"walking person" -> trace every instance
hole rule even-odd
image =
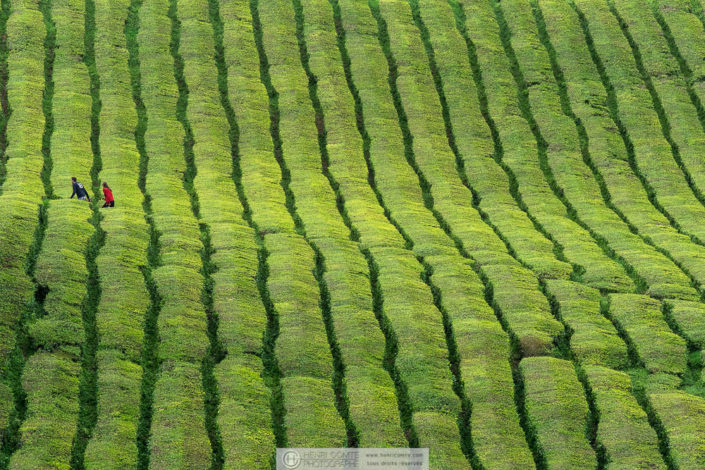
[[[114,207],[114,199],[112,191],[108,185],[106,181],[102,183],[105,203],[102,207]]]
[[[75,194],[78,198],[78,200],[91,202],[90,195],[89,197],[88,193],[85,188],[81,183],[77,181],[76,177],[71,177],[72,183],[73,191],[70,198],[73,198]]]

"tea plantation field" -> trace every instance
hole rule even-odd
[[[0,469],[273,469],[276,447],[429,447],[432,469],[705,469],[705,13],[699,0],[0,0]],[[70,198],[72,176],[85,185],[93,202]],[[103,181],[115,192],[115,208],[102,208]]]

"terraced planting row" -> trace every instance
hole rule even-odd
[[[127,18],[129,2],[96,2],[93,6],[94,24],[88,24],[94,31],[95,72],[100,80],[100,136],[99,141],[102,166],[99,178],[108,182],[113,191],[121,196],[114,210],[104,211],[101,226],[105,233],[105,243],[96,259],[101,282],[101,297],[96,314],[95,327],[98,333],[97,356],[97,379],[93,385],[97,391],[95,427],[85,452],[85,466],[92,467],[109,462],[113,469],[136,465],[137,459],[137,430],[142,369],[140,358],[143,338],[143,317],[148,308],[150,299],[141,270],[149,240],[149,228],[143,211],[142,198],[136,175],[140,175],[140,157],[133,135],[137,122],[137,115],[133,106],[123,106],[131,101],[130,74],[128,68],[128,50],[122,26]]]
[[[159,235],[159,262],[151,272],[160,300],[154,335],[147,340],[159,341],[146,365],[152,369],[143,375],[143,393],[138,445],[140,461],[158,468],[203,467],[210,461],[211,451],[204,423],[204,393],[201,377],[201,364],[207,353],[208,342],[206,312],[201,300],[203,281],[200,252],[204,249],[190,193],[194,170],[182,124],[177,118],[177,105],[183,119],[185,103],[176,82],[179,30],[176,18],[176,2],[148,0],[141,5],[139,13],[140,26],[138,36],[141,79],[141,98],[146,109],[147,124],[144,139],[148,163],[145,191],[150,197],[154,227]]]
[[[35,228],[39,223],[38,215],[41,199],[46,193],[42,172],[43,163],[42,142],[44,123],[42,92],[44,88],[45,36],[43,16],[36,1],[13,2],[11,15],[7,18],[9,4],[3,5],[3,20],[6,24],[6,40],[10,50],[4,58],[9,77],[6,83],[7,97],[19,108],[14,113],[14,118],[7,123],[7,131],[12,135],[26,137],[7,143],[2,159],[2,192],[0,196],[0,265],[0,324],[1,333],[0,361],[3,380],[0,389],[1,400],[0,411],[3,431],[12,413],[14,423],[7,433],[14,437],[18,421],[17,410],[13,410],[13,398],[19,398],[21,368],[24,361],[21,352],[21,345],[16,344],[17,330],[22,331],[22,316],[31,309],[28,305],[36,288],[31,267],[36,263],[37,250],[41,245],[41,239],[35,243]],[[4,452],[11,450],[4,446]],[[12,354],[12,363],[8,362]]]
[[[374,50],[374,44],[370,41],[376,33],[375,24],[370,21],[369,13],[360,7],[356,8],[347,3],[340,3],[340,14],[350,59],[350,79],[359,95],[365,121],[376,124],[365,129],[370,137],[369,162],[374,170],[376,187],[391,215],[413,243],[413,248],[417,255],[424,256],[424,263],[433,266],[451,266],[459,261],[448,241],[439,234],[434,236],[444,256],[423,254],[434,248],[427,241],[434,232],[428,229],[424,233],[419,230],[422,226],[435,227],[439,225],[428,223],[420,224],[421,219],[432,214],[417,209],[414,213],[416,221],[409,214],[409,201],[416,200],[421,206],[423,195],[412,196],[409,188],[414,186],[399,184],[400,176],[392,179],[382,177],[393,174],[409,174],[409,168],[400,173],[404,168],[403,163],[392,168],[388,159],[381,156],[402,153],[389,146],[393,144],[399,148],[403,145],[398,136],[394,142],[385,136],[385,131],[391,129],[397,117],[392,107],[393,103],[380,91],[384,84],[385,75],[370,57]],[[455,313],[462,305],[462,299],[457,296],[459,284],[445,285],[453,277],[439,276],[439,268],[434,268],[432,280],[441,292],[444,306],[448,316],[463,327],[454,332],[459,348],[463,378],[468,385],[468,397],[480,416],[471,422],[471,429],[479,429],[473,450],[481,458],[491,458],[493,448],[506,445],[507,462],[526,462],[529,457],[525,444],[514,440],[498,439],[499,433],[520,436],[516,421],[504,421],[499,427],[480,419],[490,413],[509,408],[505,405],[494,408],[482,398],[484,394],[470,384],[480,384],[483,371],[477,366],[473,355],[464,353],[471,344],[465,335],[476,334],[465,321],[467,314],[462,315]],[[508,355],[506,346],[501,349],[493,348],[498,353],[485,367],[491,370],[505,370],[505,376],[494,375],[494,380],[500,380],[491,385],[497,399],[502,396],[511,401],[511,392],[509,381],[509,371],[505,362]],[[532,337],[532,331],[541,331],[540,323],[533,321],[536,317],[541,318],[541,298],[539,293],[537,316],[526,320],[525,329],[521,331],[524,339]],[[476,331],[479,333],[489,327],[498,332],[485,338],[498,338],[497,348],[502,341],[496,324],[492,325],[491,319],[486,316]],[[512,307],[507,296],[509,289],[505,290],[499,284],[494,294],[496,298],[503,298],[507,307]],[[522,292],[523,298],[532,298],[530,276]],[[538,350],[545,346],[544,337],[533,333],[533,337],[537,338]],[[397,194],[404,194],[407,204],[400,204]],[[484,230],[475,220],[474,227]],[[413,173],[405,177],[413,181]],[[465,267],[466,276],[472,273]],[[533,346],[531,342],[527,340],[527,346]],[[475,317],[478,321],[483,317]]]
[[[633,2],[625,2],[618,4],[610,4],[610,8],[623,29],[624,34],[630,45],[638,67],[649,90],[666,137],[671,145],[674,158],[690,187],[701,204],[705,202],[702,194],[704,165],[701,157],[705,142],[702,123],[698,118],[698,112],[703,113],[702,106],[697,96],[692,96],[692,89],[686,77],[678,73],[679,67],[677,55],[669,54],[672,50],[664,33],[652,12]],[[624,29],[624,18],[627,14],[633,24],[631,28]]]
[[[469,399],[474,411],[473,421],[469,424],[474,436],[470,449],[465,449],[472,459],[486,459],[492,448],[499,445],[498,430],[490,417],[493,413],[511,413],[511,408],[504,410],[485,401],[480,390],[472,386],[480,379],[483,367],[503,373],[503,382],[495,385],[507,391],[510,385],[506,359],[506,340],[490,310],[482,301],[480,280],[471,272],[471,265],[455,256],[422,256],[415,241],[429,240],[428,234],[419,231],[407,237],[427,271],[433,274],[427,280],[435,296],[436,306],[444,313],[448,346],[451,350],[451,362],[459,361],[460,374],[455,373],[470,385],[459,393],[462,401],[469,390],[473,394]],[[385,303],[385,312],[392,328],[407,341],[413,341],[406,333],[410,327],[406,320],[402,321],[396,308],[404,298],[385,285],[400,286],[399,268],[394,268],[394,259],[405,253],[397,249],[391,250],[379,245],[385,242],[377,227],[387,225],[381,217],[379,225],[363,224],[364,216],[357,204],[347,204],[365,196],[368,205],[374,205],[374,195],[361,179],[354,180],[350,175],[364,174],[365,164],[360,155],[345,155],[344,148],[360,148],[367,158],[367,163],[373,172],[371,182],[381,204],[387,208],[390,219],[404,234],[410,218],[395,218],[400,213],[398,204],[386,204],[389,192],[382,189],[380,182],[388,165],[381,166],[379,161],[373,164],[372,147],[355,135],[353,103],[339,97],[345,86],[340,62],[331,54],[323,55],[323,51],[335,44],[333,29],[334,18],[318,13],[316,24],[328,25],[326,36],[317,31],[316,53],[311,54],[311,67],[322,79],[318,82],[326,121],[333,123],[327,135],[330,150],[331,172],[340,183],[339,192],[346,201],[347,213],[359,231],[361,242],[370,246],[369,251],[375,262]],[[500,347],[499,354],[490,360],[477,357],[478,345],[474,345],[468,340],[488,334],[487,341]],[[527,458],[526,450],[519,442],[512,440],[504,443],[513,453],[512,460]],[[354,67],[360,56],[347,56],[347,43],[360,39],[342,34],[339,38],[342,53],[350,59]],[[430,437],[425,435],[428,423],[415,415],[413,420],[421,442]],[[336,14],[345,17],[347,5],[337,5]],[[352,90],[356,93],[354,74],[347,76]],[[403,162],[396,174],[407,174],[413,179],[409,167],[403,173]],[[309,11],[325,11],[317,4],[313,3]],[[420,386],[415,385],[410,400],[412,404]],[[389,114],[392,122],[391,103],[386,101]],[[365,128],[361,127],[363,139],[368,136]],[[416,265],[412,258],[408,267]],[[389,271],[397,271],[393,277],[389,275]],[[312,49],[315,43],[312,39],[309,43]],[[337,32],[342,33],[344,27],[339,27]],[[325,42],[317,39],[328,36]],[[412,298],[419,299],[418,293]],[[506,426],[516,426],[515,422]],[[397,357],[398,362],[403,349]]]
[[[426,28],[426,49],[432,48],[435,71],[434,79],[442,81],[441,98],[447,132],[452,131],[451,148],[455,154],[461,180],[471,189],[474,200],[480,200],[475,205],[483,217],[487,217],[502,234],[507,245],[522,263],[543,276],[555,278],[567,278],[574,269],[564,260],[559,260],[561,248],[547,238],[535,218],[531,217],[516,188],[516,178],[508,167],[501,162],[501,143],[493,141],[491,129],[492,122],[482,108],[473,78],[473,71],[464,51],[463,38],[454,29],[454,17],[448,14],[448,6],[440,2],[413,2],[412,7],[416,9],[422,28]],[[450,34],[436,34],[438,30],[450,31]]]
[[[19,431],[23,445],[12,455],[9,468],[39,468],[58,464],[68,466],[71,459],[72,441],[79,419],[79,384],[81,373],[81,358],[87,336],[83,322],[92,314],[87,288],[94,289],[95,272],[89,273],[89,264],[95,256],[97,245],[88,243],[95,230],[90,221],[92,214],[89,203],[68,199],[70,177],[75,176],[89,188],[92,183],[88,172],[94,164],[94,156],[90,146],[92,101],[88,71],[81,58],[84,50],[84,2],[44,4],[45,13],[57,30],[55,38],[47,47],[54,49],[53,72],[53,101],[50,108],[54,119],[53,133],[48,134],[51,151],[50,182],[55,189],[63,188],[64,198],[49,202],[46,214],[46,232],[36,266],[36,282],[47,290],[40,312],[27,326],[31,349],[24,368],[22,384],[26,397],[26,414]],[[92,283],[87,283],[90,274]]]
[[[705,17],[694,1],[565,1],[297,0],[42,0],[38,2],[4,1],[0,14],[0,78],[0,304],[0,467],[14,468],[273,468],[275,447],[430,447],[432,468],[697,468],[704,465],[702,417],[705,413],[703,267],[701,138],[705,130],[700,67]],[[67,199],[70,175],[90,187],[92,203]],[[115,208],[100,209],[100,183],[107,180],[118,198]]]
[[[615,107],[606,108],[615,104],[615,96],[608,77],[601,72],[601,62],[592,63],[591,54],[586,43],[581,41],[580,21],[567,3],[546,1],[539,3],[540,7],[535,8],[538,26],[546,30],[546,46],[552,56],[554,72],[563,94],[564,107],[575,120],[579,131],[587,141],[584,156],[601,186],[602,193],[622,218],[629,223],[632,230],[642,234],[644,240],[654,246],[691,276],[697,279],[700,268],[701,248],[691,242],[688,236],[669,226],[670,215],[663,207],[654,193],[653,187],[645,180],[639,170],[629,139],[622,140],[617,130],[621,123]],[[683,277],[674,267],[662,262],[662,284],[667,283],[664,292],[688,294],[693,291],[686,287]],[[566,47],[565,41],[574,41],[575,47]],[[603,85],[596,78],[596,74],[601,74]],[[567,21],[572,28],[562,28]]]
[[[671,262],[630,231],[630,227],[612,210],[603,203],[599,186],[581,157],[579,137],[575,124],[568,114],[564,114],[561,105],[558,88],[553,76],[548,53],[541,43],[531,10],[531,5],[511,2],[501,7],[506,13],[507,28],[512,31],[512,44],[517,44],[515,49],[517,63],[521,69],[524,84],[532,83],[528,90],[528,103],[547,146],[546,155],[555,183],[583,221],[602,237],[618,255],[623,254],[622,258],[648,286],[648,293],[659,296],[690,296],[694,298],[696,294],[689,285],[689,279]]]
[[[273,285],[276,266],[272,263],[277,252],[268,252],[268,247],[277,247],[277,241],[295,233],[293,222],[286,209],[284,195],[278,184],[281,173],[273,156],[273,144],[269,130],[270,121],[266,90],[260,79],[258,51],[254,39],[254,26],[249,3],[242,1],[227,1],[220,4],[219,13],[222,23],[222,61],[219,68],[219,92],[226,91],[224,105],[228,116],[232,141],[233,175],[238,196],[243,203],[245,218],[254,229],[258,248],[258,268],[254,276],[260,292],[251,292],[253,303],[261,293],[262,306],[252,310],[248,321],[266,320],[263,355],[264,376],[268,389],[259,389],[248,406],[244,416],[240,407],[227,407],[229,381],[223,379],[225,373],[218,370],[221,399],[218,418],[223,437],[226,460],[237,448],[228,447],[241,441],[241,434],[230,431],[228,424],[234,421],[250,429],[258,422],[262,433],[258,443],[253,439],[259,456],[272,451],[272,439],[281,447],[287,442],[280,371],[274,349],[279,329],[278,314],[274,307],[275,293],[266,290]],[[265,413],[271,402],[271,434],[266,430],[270,423],[270,418]],[[292,264],[291,275],[302,277]],[[250,389],[249,381],[244,381],[240,387]],[[218,367],[223,368],[229,363],[227,358]],[[264,468],[268,462],[260,461],[257,466]],[[224,329],[221,337],[227,342],[227,333]],[[251,381],[258,377],[248,370]],[[248,330],[242,329],[240,335],[248,334]],[[243,313],[249,311],[242,306]],[[306,278],[308,284],[312,278]]]
[[[225,111],[231,110],[227,101],[223,52],[223,24],[217,3],[200,5],[187,2],[182,7],[182,52],[185,64],[184,77],[186,84],[194,84],[190,95],[188,119],[193,123],[194,153],[199,172],[195,179],[203,220],[208,223],[209,231],[201,234],[210,237],[213,252],[211,259],[214,269],[209,331],[218,401],[213,404],[206,419],[218,418],[209,431],[215,457],[230,467],[235,461],[244,465],[264,467],[268,464],[273,451],[274,437],[269,419],[270,391],[262,378],[263,364],[257,356],[262,348],[261,338],[266,326],[267,316],[257,285],[258,247],[254,230],[247,223],[244,206],[238,198],[222,199],[222,193],[237,194],[236,184],[233,178],[231,130]],[[221,98],[226,106],[216,106]]]
[[[654,108],[654,104],[635,62],[634,56],[627,40],[623,35],[617,20],[611,13],[607,4],[600,3],[591,8],[584,8],[582,3],[576,1],[576,7],[580,8],[583,23],[593,37],[594,54],[601,59],[601,66],[614,91],[616,102],[613,106],[614,117],[618,117],[633,149],[635,161],[643,178],[652,188],[659,202],[672,218],[673,222],[688,234],[697,236],[700,229],[693,224],[703,209],[685,180],[671,151],[671,146],[662,133],[658,115]],[[619,103],[628,101],[630,105],[620,106]]]
[[[481,2],[476,5],[464,4],[466,33],[477,49],[477,65],[482,74],[489,112],[495,121],[504,150],[503,160],[512,168],[517,179],[518,188],[528,208],[549,233],[553,233],[568,259],[577,264],[577,260],[583,260],[581,279],[594,287],[616,290],[632,290],[633,284],[622,266],[616,261],[609,258],[607,247],[600,247],[589,232],[569,217],[569,207],[558,191],[554,194],[546,175],[550,176],[543,140],[540,135],[534,136],[530,124],[532,120],[527,104],[521,102],[518,88],[512,73],[509,59],[503,50],[495,46],[502,45],[499,25],[494,19],[491,5]]]
[[[307,232],[294,199],[294,180],[283,155],[287,150],[283,145],[284,136],[293,136],[287,124],[313,125],[313,119],[296,122],[297,116],[287,104],[298,102],[307,110],[308,90],[287,89],[280,81],[284,70],[289,70],[292,64],[300,65],[293,18],[293,5],[282,4],[283,12],[289,11],[289,34],[279,35],[269,30],[267,25],[282,27],[284,19],[278,20],[279,12],[266,3],[252,4],[251,8],[257,15],[254,31],[260,62],[260,74],[270,98],[268,105],[272,145],[272,152],[266,158],[270,159],[273,174],[280,175],[283,191],[278,191],[280,219],[287,220],[288,231],[265,236],[265,244],[270,254],[268,260],[270,271],[268,287],[279,322],[279,332],[275,346],[281,380],[285,414],[285,443],[295,446],[311,442],[318,446],[343,446],[347,440],[344,413],[339,414],[336,404],[344,406],[345,396],[333,388],[332,378],[341,372],[335,369],[329,341],[334,344],[334,331],[324,323],[329,293],[324,275],[323,258],[317,246],[306,236]],[[318,149],[314,139],[307,153],[315,155]],[[323,210],[319,217],[335,215]],[[307,340],[302,347],[301,339],[307,333]],[[326,433],[317,432],[323,428],[327,429]],[[257,214],[257,206],[252,210]]]
[[[543,309],[548,305],[536,290],[537,280],[534,274],[524,268],[509,256],[501,238],[491,232],[489,224],[483,224],[478,212],[469,204],[470,194],[454,177],[452,154],[443,138],[443,123],[441,119],[434,120],[427,117],[432,112],[440,113],[438,98],[435,94],[430,73],[408,73],[400,68],[398,77],[401,106],[404,102],[404,97],[408,95],[406,103],[410,109],[408,116],[404,110],[404,117],[409,123],[409,133],[420,146],[417,150],[409,148],[414,154],[414,163],[422,181],[426,181],[432,187],[427,197],[432,197],[436,216],[458,246],[462,255],[474,259],[479,263],[481,272],[493,286],[497,286],[494,296],[508,324],[526,348],[525,353],[529,355],[542,352],[548,348],[549,338],[557,334],[557,325]],[[420,40],[413,41],[408,31],[406,36],[391,34],[393,38],[402,37],[414,46],[397,52],[404,64],[409,63],[418,66],[426,59],[423,54],[423,46]],[[515,284],[507,287],[516,291],[527,291],[523,300],[528,304],[534,304],[534,316],[521,315],[513,308],[507,291],[500,287],[505,282]],[[442,193],[433,198],[433,188],[455,192],[458,196],[452,198]],[[425,107],[417,109],[418,102],[412,99],[413,92],[425,97],[425,101],[420,101]],[[394,14],[403,18],[410,13],[406,7],[398,7]],[[430,149],[446,157],[431,159]],[[411,123],[422,126],[412,131]],[[394,27],[401,27],[401,21],[394,21]],[[407,88],[409,82],[414,83]]]

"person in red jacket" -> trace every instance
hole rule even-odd
[[[105,202],[105,204],[101,207],[114,207],[114,199],[112,191],[109,187],[106,181],[102,183]]]

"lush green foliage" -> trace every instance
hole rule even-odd
[[[598,56],[594,55],[596,62],[592,64],[590,44],[583,42],[579,19],[565,2],[541,0],[535,11],[540,20],[538,24],[545,32],[553,62],[554,74],[561,88],[563,106],[574,119],[583,140],[583,157],[591,168],[605,199],[629,226],[633,232],[642,234],[643,240],[654,246],[687,273],[696,273],[702,257],[699,247],[691,243],[688,237],[669,226],[672,217],[660,204],[653,188],[640,171],[628,135],[623,133],[624,143],[617,130],[623,130],[616,105],[614,90]],[[639,272],[649,285],[648,292],[658,296],[685,296],[692,293],[688,280],[676,267],[654,254],[647,265],[642,264]],[[600,74],[604,87],[594,78]]]
[[[95,254],[96,247],[88,247],[88,241],[94,230],[89,221],[91,211],[88,202],[69,199],[70,177],[75,176],[89,188],[89,170],[94,162],[90,144],[91,128],[91,101],[88,71],[81,60],[84,38],[82,21],[75,25],[75,17],[83,19],[83,1],[67,4],[43,4],[56,26],[53,67],[54,97],[52,112],[56,123],[51,135],[52,161],[51,183],[54,188],[63,188],[64,199],[53,201],[47,211],[47,226],[43,243],[36,265],[36,282],[48,289],[41,315],[27,325],[32,348],[36,350],[27,360],[22,381],[27,395],[26,417],[20,429],[23,444],[10,460],[10,468],[68,467],[71,455],[72,439],[79,416],[79,385],[81,346],[85,340],[82,313],[88,275],[87,259]]]
[[[646,414],[632,395],[631,383],[628,375],[605,367],[597,366],[586,366],[585,370],[590,382],[599,416],[599,424],[596,437],[605,454],[609,466],[620,468],[666,468],[658,451],[656,434],[649,424]]]
[[[150,194],[155,229],[160,233],[160,264],[151,273],[162,302],[157,321],[159,343],[157,353],[159,367],[153,390],[150,447],[150,464],[160,468],[203,467],[210,461],[210,447],[204,426],[203,414],[204,408],[200,368],[208,343],[205,311],[200,299],[203,277],[199,269],[202,245],[196,218],[191,211],[189,195],[179,174],[186,171],[184,130],[177,117],[177,103],[182,113],[185,102],[179,100],[179,90],[173,78],[178,70],[169,45],[178,48],[179,26],[175,16],[175,2],[144,2],[140,10],[139,49],[142,81],[141,94],[147,113],[148,123],[144,138],[149,159],[145,190]]]
[[[705,16],[699,0],[480,0],[1,0],[0,13],[0,468],[273,468],[275,447],[429,447],[433,469],[586,468],[697,468],[703,466],[705,241],[703,64]],[[90,189],[93,203],[67,199],[71,175]],[[117,207],[102,208],[100,182],[110,183]]]
[[[8,144],[2,157],[2,192],[0,196],[0,312],[0,369],[4,379],[0,388],[4,400],[0,401],[0,415],[7,420],[13,405],[10,395],[10,381],[14,380],[13,388],[21,390],[19,370],[8,370],[7,360],[13,350],[18,365],[24,362],[20,349],[23,345],[15,344],[16,332],[22,330],[21,320],[22,314],[36,286],[27,265],[34,265],[38,253],[30,248],[38,248],[42,244],[36,244],[33,235],[37,219],[38,206],[45,192],[41,177],[43,161],[41,141],[44,124],[41,98],[44,87],[44,22],[36,1],[14,3],[12,18],[5,18],[10,4],[3,4],[3,20],[6,24],[6,40],[11,50],[5,58],[8,73],[12,73],[5,85],[8,97],[18,108],[13,120],[7,123],[7,131],[11,135],[24,137]],[[5,420],[0,428],[5,429]],[[17,427],[16,420],[12,427]]]
[[[545,357],[524,358],[519,365],[526,387],[526,405],[530,423],[536,434],[539,446],[549,468],[591,468],[596,466],[596,458],[593,450],[585,438],[585,430],[587,422],[588,408],[585,402],[582,388],[571,363],[560,359]]]

